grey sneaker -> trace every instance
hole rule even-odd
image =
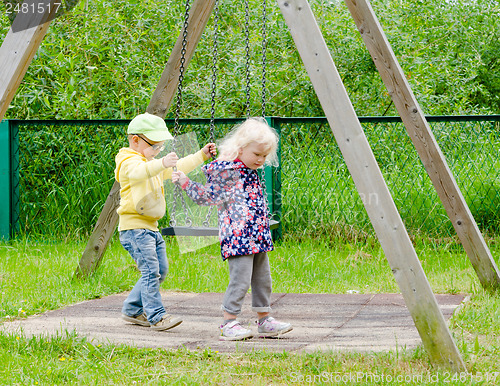
[[[133,317],[123,314],[122,315],[122,319],[133,324],[135,324],[148,327],[150,326],[150,324],[147,319],[146,315],[144,313],[137,316]]]
[[[253,337],[253,333],[250,329],[246,329],[240,325],[238,321],[235,320],[220,326],[221,335],[220,336],[220,340],[229,341],[234,341],[239,340],[248,339]]]
[[[293,328],[290,323],[279,322],[272,317],[268,317],[262,322],[258,322],[258,333],[259,337],[279,337],[284,334],[292,330]]]
[[[160,321],[153,325],[151,325],[151,329],[155,330],[156,331],[161,331],[170,329],[182,323],[182,319],[181,318],[166,314],[163,317]]]

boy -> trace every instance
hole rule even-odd
[[[166,205],[164,195],[163,181],[171,178],[173,167],[187,173],[207,160],[216,152],[215,144],[209,143],[196,153],[179,160],[174,151],[159,159],[153,158],[163,150],[165,141],[173,139],[163,119],[148,112],[135,117],[128,126],[128,135],[129,147],[121,148],[115,158],[116,163],[115,178],[120,184],[120,205],[117,211],[119,215],[119,235],[121,244],[130,254],[136,263],[141,273],[141,277],[136,284],[123,304],[122,313],[123,319],[134,324],[146,326],[158,331],[170,329],[180,324],[182,319],[168,314],[162,304],[159,285],[164,281],[168,270],[165,243],[158,228],[158,220],[165,215]]]

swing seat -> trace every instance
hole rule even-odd
[[[162,228],[161,233],[165,236],[219,236],[219,231],[218,227],[200,227],[178,226],[174,226],[172,227]],[[275,220],[270,220],[270,229],[272,230],[278,228],[280,223]]]

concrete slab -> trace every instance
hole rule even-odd
[[[422,343],[401,294],[272,294],[273,317],[292,323],[294,330],[279,339],[264,339],[256,338],[241,342],[226,342],[218,340],[221,317],[220,305],[224,295],[220,293],[178,293],[166,292],[161,295],[168,312],[183,317],[183,323],[172,330],[156,332],[147,327],[138,326],[127,323],[121,319],[121,306],[128,293],[119,294],[80,303],[61,309],[23,319],[2,323],[0,330],[9,333],[23,333],[27,336],[40,335],[49,336],[74,331],[96,343],[114,343],[140,347],[185,348],[193,350],[209,348],[215,351],[224,352],[263,350],[274,352],[305,352],[338,350],[365,351],[383,351],[414,348]],[[449,319],[457,307],[464,301],[465,295],[435,295],[445,319]],[[255,316],[250,310],[250,300],[249,295],[239,320],[256,331]]]

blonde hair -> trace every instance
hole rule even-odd
[[[274,166],[278,166],[278,160],[277,153],[279,138],[275,130],[267,124],[266,120],[262,118],[249,118],[242,123],[236,126],[226,135],[218,146],[220,154],[218,160],[233,161],[238,157],[239,151],[254,142],[258,144],[265,145],[269,153],[266,159],[266,164]]]

